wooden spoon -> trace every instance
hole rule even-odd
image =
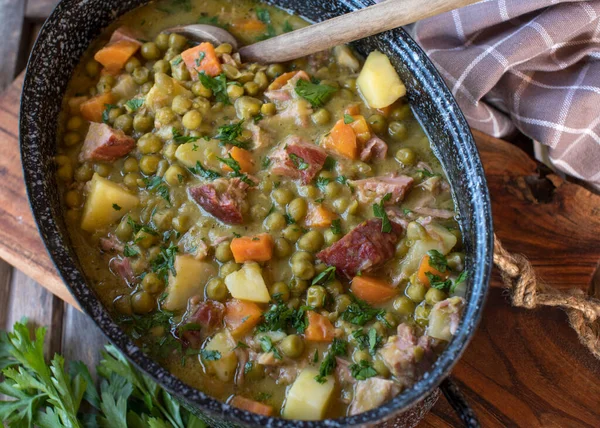
[[[244,47],[239,50],[242,60],[246,62],[273,63],[288,61],[302,57],[405,25],[439,14],[475,3],[481,0],[387,0],[381,3],[287,33]],[[182,34],[193,40],[200,41],[209,41],[215,44],[224,43],[229,43],[237,50],[237,42],[231,34],[221,28],[208,25],[190,25],[171,28],[165,31]]]

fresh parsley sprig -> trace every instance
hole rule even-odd
[[[303,79],[299,79],[295,88],[295,92],[300,96],[308,101],[313,107],[318,108],[324,106],[331,98],[334,93],[337,92],[337,88],[328,85],[309,82]]]
[[[384,207],[384,203],[391,199],[391,193],[387,193],[381,200],[379,204],[373,204],[373,212],[375,217],[382,219],[382,229],[381,229],[383,233],[392,233],[392,226]]]

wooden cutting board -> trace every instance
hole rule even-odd
[[[481,324],[472,342],[452,373],[478,415],[483,426],[600,426],[600,361],[594,359],[578,341],[565,316],[559,309],[529,310],[511,308],[499,277],[495,271]],[[546,284],[560,289],[577,288],[593,293],[600,293],[600,197],[577,185],[565,181],[555,175],[540,174],[541,167],[524,152],[514,146],[478,132],[474,132],[484,165],[492,198],[495,231],[509,251],[524,253],[531,261],[540,277]],[[0,180],[0,257],[26,273],[63,300],[76,305],[55,270],[42,243],[29,208],[24,186],[18,147],[18,109],[23,79],[21,75],[0,98]],[[444,400],[440,400],[424,421],[423,426],[457,426],[461,424]]]

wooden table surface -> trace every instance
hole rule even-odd
[[[600,427],[600,363],[580,345],[563,312],[557,309],[524,310],[511,307],[498,275],[495,271],[481,324],[472,342],[452,374],[478,415],[483,426],[560,427]],[[17,123],[21,81],[11,83],[24,67],[27,55],[43,21],[57,0],[0,0],[0,25],[5,35],[0,48],[0,90],[8,89],[0,98],[0,144],[3,149],[0,164],[0,258],[0,329],[10,328],[14,322],[26,316],[36,324],[49,326],[49,353],[61,352],[69,359],[80,359],[94,366],[105,339],[92,322],[66,301],[72,301],[54,270],[37,233],[27,202],[19,164]],[[545,284],[561,289],[578,288],[600,297],[600,244],[600,197],[574,184],[566,182],[554,175],[539,172],[543,169],[524,152],[514,146],[475,132],[492,196],[495,230],[509,251],[525,253]],[[420,426],[427,427],[461,426],[445,399],[440,400]],[[50,289],[61,298],[55,296],[45,288]]]

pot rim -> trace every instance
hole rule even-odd
[[[272,427],[343,427],[377,423],[390,419],[420,402],[437,387],[450,372],[470,342],[481,317],[488,289],[493,253],[493,229],[490,200],[482,165],[469,127],[453,96],[424,52],[403,29],[396,29],[375,36],[399,53],[400,49],[410,55],[402,55],[404,65],[427,93],[444,103],[445,122],[454,140],[455,148],[462,145],[466,155],[466,168],[475,175],[470,178],[477,206],[472,209],[478,237],[472,258],[479,263],[474,267],[475,277],[471,279],[471,295],[455,336],[428,372],[410,388],[377,408],[354,416],[316,421],[297,421],[257,415],[231,406],[187,385],[141,351],[128,336],[112,319],[97,297],[92,287],[86,285],[85,278],[69,251],[70,241],[62,236],[48,203],[42,196],[48,192],[39,182],[43,175],[39,168],[31,167],[39,161],[35,141],[40,136],[35,133],[37,121],[29,110],[28,99],[33,99],[32,91],[36,90],[34,68],[44,57],[44,49],[48,43],[59,43],[56,39],[49,38],[56,24],[78,0],[61,0],[41,29],[28,62],[21,101],[19,133],[23,171],[30,205],[39,231],[50,257],[69,290],[84,312],[93,319],[103,333],[141,372],[150,377],[172,394],[210,416],[246,425]],[[339,0],[340,4],[351,10],[373,4],[371,0]]]

